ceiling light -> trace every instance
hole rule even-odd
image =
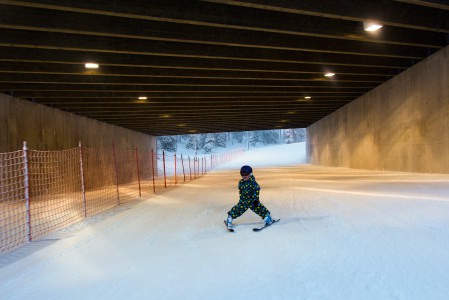
[[[147,100],[147,97],[141,96],[143,97],[138,97],[139,100]]]
[[[324,76],[327,77],[331,77],[335,76],[335,73],[328,72],[327,74],[326,72]]]
[[[85,68],[92,69],[96,69],[100,66],[98,64],[94,63],[86,63],[85,66]]]
[[[383,27],[384,26],[378,23],[370,22],[364,22],[364,29],[365,31],[369,31],[372,32],[377,30]]]
[[[311,99],[311,97],[309,96],[305,96],[304,99]]]

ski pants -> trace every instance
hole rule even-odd
[[[233,219],[235,219],[239,217],[245,212],[249,209],[251,209],[251,210],[262,218],[264,218],[269,214],[270,214],[269,210],[260,202],[258,200],[256,205],[254,205],[252,201],[244,201],[240,200],[228,213]]]

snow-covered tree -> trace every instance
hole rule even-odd
[[[248,132],[249,144],[254,147],[260,140],[260,132],[258,131],[250,131],[252,132]]]
[[[198,134],[197,137],[199,145],[199,149],[203,149],[205,144],[206,144],[206,140],[207,134]]]
[[[185,134],[187,135],[181,135],[181,141],[187,143],[189,140],[191,135]]]
[[[196,151],[200,149],[197,135],[193,134],[187,135],[188,139],[187,138],[186,149],[192,149]]]
[[[279,139],[277,130],[266,130],[261,132],[261,139],[262,143],[266,145],[271,144],[277,144]]]
[[[205,154],[206,153],[211,153],[215,146],[216,142],[214,135],[215,134],[210,133],[205,135],[204,136],[204,145],[202,148]]]
[[[218,147],[226,147],[227,140],[227,136],[226,133],[214,133],[215,142],[215,146]]]
[[[306,138],[306,129],[304,128],[298,128],[294,130],[295,136],[295,142],[304,142]]]
[[[232,134],[232,138],[239,143],[242,143],[243,141],[244,136],[244,132],[233,132]]]
[[[294,137],[293,130],[291,129],[285,129],[284,132],[284,143],[289,144],[293,143],[294,141]]]
[[[174,152],[177,150],[177,140],[176,136],[160,136],[158,137],[157,138],[157,144],[159,149],[167,151]]]

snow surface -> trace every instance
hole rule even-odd
[[[294,144],[253,150],[242,158],[227,164],[197,180],[144,200],[126,204],[106,213],[60,231],[42,240],[29,243],[14,251],[0,255],[0,299],[297,299],[449,299],[449,175],[372,171],[304,165],[304,144]],[[255,234],[251,229],[259,224],[260,218],[250,211],[236,220],[236,233],[228,233],[223,223],[226,213],[238,201],[238,169],[245,163],[251,164],[261,188],[261,200],[281,222]]]

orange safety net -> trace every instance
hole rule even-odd
[[[94,216],[118,205],[138,199],[144,199],[167,188],[197,179],[216,166],[243,154],[242,150],[233,151],[228,153],[192,157],[153,151],[140,151],[136,148],[129,150],[118,150],[113,146],[101,149],[84,147],[80,147],[58,151],[39,151],[24,149],[20,151],[0,154],[0,251],[9,250],[28,241],[36,240],[58,229],[80,221],[87,217]]]
[[[17,151],[8,153],[0,153],[0,251],[3,251],[28,241],[27,220],[27,208],[25,192],[25,171],[23,151]]]

